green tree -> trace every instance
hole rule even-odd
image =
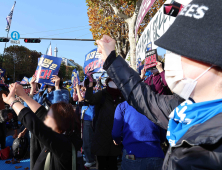
[[[77,65],[77,70],[79,71],[79,75],[80,81],[83,81],[84,80],[84,76],[83,67],[79,65]]]
[[[14,45],[6,48],[4,54],[2,67],[6,69],[6,76],[9,76],[14,77],[14,73],[15,75],[15,79],[14,81],[18,80],[22,80],[23,76],[30,77],[35,73],[38,61],[38,59],[41,55],[41,53],[36,51],[29,50],[29,49],[23,46],[20,46]]]
[[[65,79],[66,71],[66,66],[63,62],[60,66],[59,73],[60,78],[61,78]]]
[[[83,69],[81,65],[80,67],[80,65],[76,63],[76,66],[75,67],[71,66],[66,66],[63,62],[60,67],[59,73],[60,71],[60,76],[62,76],[63,80],[64,81],[71,80],[72,71],[75,69],[78,71],[79,71],[80,82],[81,81],[83,81],[84,77]]]

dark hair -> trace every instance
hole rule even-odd
[[[73,132],[74,131],[78,134],[80,134],[80,122],[76,113],[75,113],[73,108],[72,105],[64,102],[59,102],[59,103],[52,104],[50,108],[52,109],[54,118],[58,127],[58,130],[62,133],[66,132],[66,134],[69,134]]]

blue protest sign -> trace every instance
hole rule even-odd
[[[75,68],[72,73],[71,81],[72,81],[74,87],[78,84],[80,83],[79,74],[77,70]]]
[[[4,77],[6,70],[2,68],[0,68],[0,78],[3,77]]]
[[[36,78],[36,82],[38,83],[42,83],[46,85],[49,85],[54,86],[54,84],[55,83],[51,82],[52,75],[57,75],[59,71],[60,66],[62,61],[62,58],[45,55],[42,55],[39,60],[37,68],[35,74]]]
[[[147,44],[146,47],[146,51],[148,51],[152,50],[152,42],[151,42]]]
[[[101,72],[105,71],[103,69],[103,65],[104,63],[101,58],[101,54],[97,52],[97,49],[98,48],[94,49],[88,53],[85,57],[84,68],[83,66],[84,73],[85,75],[88,71],[96,73],[97,72]]]
[[[20,83],[21,84],[28,84],[29,82],[29,78],[25,77],[24,77]]]
[[[11,38],[14,40],[19,40],[20,36],[20,35],[17,31],[13,31],[11,34]]]

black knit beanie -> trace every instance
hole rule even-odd
[[[183,56],[189,58],[206,63],[213,65],[216,65],[222,68],[222,0],[193,0],[191,3],[184,7],[184,8],[177,17],[175,21],[164,35],[155,42],[156,45]]]

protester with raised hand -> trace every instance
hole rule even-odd
[[[73,101],[77,102],[78,100],[77,90],[76,87],[73,87],[73,96],[72,94]]]
[[[85,89],[83,88],[87,87],[89,84],[89,80],[87,77],[84,82],[84,87],[81,88],[82,89],[80,92],[80,86],[77,83],[76,86],[78,96],[79,106],[79,108],[77,109],[81,110],[81,121],[83,132],[82,131],[83,146],[85,158],[86,163],[83,165],[88,168],[92,166],[96,163],[95,160],[95,155],[92,154],[91,150],[92,140],[94,133],[92,127],[92,121],[94,117],[95,113],[95,109],[94,105],[90,105],[89,103],[85,101]]]
[[[104,62],[104,68],[120,90],[127,101],[131,105],[141,113],[145,115],[152,121],[167,130],[167,138],[171,146],[168,150],[162,169],[215,169],[213,170],[221,169],[222,165],[221,159],[222,155],[222,147],[221,143],[222,135],[222,85],[222,73],[221,46],[219,45],[222,40],[222,35],[218,24],[222,16],[221,11],[222,1],[193,0],[190,4],[185,7],[177,17],[175,21],[169,29],[155,44],[172,52],[167,54],[165,58],[165,77],[169,88],[176,94],[172,95],[163,95],[155,94],[146,84],[142,82],[138,74],[132,69],[128,65],[120,56],[116,57],[115,48],[115,40],[107,36],[102,36],[104,37],[96,42],[99,46],[98,52],[102,53],[102,57]],[[210,35],[207,31],[210,30]]]
[[[53,81],[55,82],[55,86],[46,86],[46,87],[43,91],[39,91],[38,93],[33,96],[34,92],[36,89],[36,85],[35,80],[36,82],[36,76],[34,75],[30,83],[31,87],[30,94],[29,96],[34,100],[48,109],[49,109],[50,105],[62,101],[66,103],[70,102],[69,101],[69,91],[63,88],[62,87],[62,82],[58,76],[53,76],[52,82]],[[36,137],[31,134],[30,144],[30,169],[32,170],[34,166],[34,165],[38,158],[44,146],[43,145]],[[27,130],[28,129],[24,129],[19,135],[19,137],[23,137],[26,134]],[[43,112],[46,114],[42,116],[40,118],[41,121],[44,121],[46,116],[47,112]],[[26,102],[25,101],[24,106],[28,106]]]
[[[34,165],[33,170],[42,170],[49,163],[49,170],[60,169],[72,169],[72,146],[73,144],[77,152],[81,148],[82,142],[80,138],[80,125],[71,105],[63,102],[54,104],[51,106],[49,112],[45,108],[35,101],[29,97],[24,91],[21,85],[16,83],[9,86],[10,93],[7,97],[4,93],[3,95],[3,99],[5,103],[9,104],[14,110],[18,116],[19,119],[26,128],[31,131],[34,136],[44,145],[44,149],[41,152],[35,164]],[[19,102],[15,98],[15,94],[24,100],[30,108],[25,107]],[[45,112],[47,115],[43,123],[39,118],[45,116]]]
[[[115,146],[113,142],[112,136],[112,132],[114,117],[115,110],[118,104],[124,101],[120,91],[117,88],[114,82],[109,77],[106,81],[106,85],[107,85],[106,89],[103,89],[103,90],[93,94],[93,79],[91,73],[87,73],[87,77],[88,77],[90,82],[88,87],[87,88],[85,96],[85,101],[86,101],[90,104],[95,105],[95,114],[96,114],[94,118],[95,123],[95,134],[93,138],[92,145],[92,153],[96,155],[97,157],[98,162],[99,170],[117,170],[117,156],[121,155],[122,146]]]
[[[147,79],[143,81],[150,86],[151,90],[157,93],[165,95],[172,95],[172,93],[169,88],[165,79],[165,72],[164,70],[161,62],[157,61],[157,66],[151,69],[147,69],[154,74],[150,75]],[[144,67],[141,72],[141,79],[144,79],[146,71]]]
[[[36,77],[37,76],[33,75],[31,80],[30,83],[31,88],[30,91],[29,95],[32,99],[34,95],[34,93],[37,89],[37,83],[35,83],[36,79]]]
[[[62,101],[68,103],[69,103],[69,91],[66,89],[62,87],[62,81],[60,81],[60,79],[57,75],[53,75],[52,82],[56,83],[55,84],[55,86],[53,86],[47,85],[45,89],[43,91],[39,91],[36,95],[33,96],[33,99],[38,102],[38,103],[47,107],[46,101],[48,101],[48,103],[53,104]],[[31,82],[30,81],[31,87],[30,94],[32,97],[34,90],[35,92],[36,85],[35,80],[36,82],[36,78],[34,75]],[[25,106],[27,106],[26,103]]]
[[[80,102],[84,101],[85,95],[85,93],[82,87],[80,90],[80,85],[76,84],[76,91],[73,92],[75,92],[74,97],[78,100],[76,101]],[[77,99],[76,97],[77,94]]]

